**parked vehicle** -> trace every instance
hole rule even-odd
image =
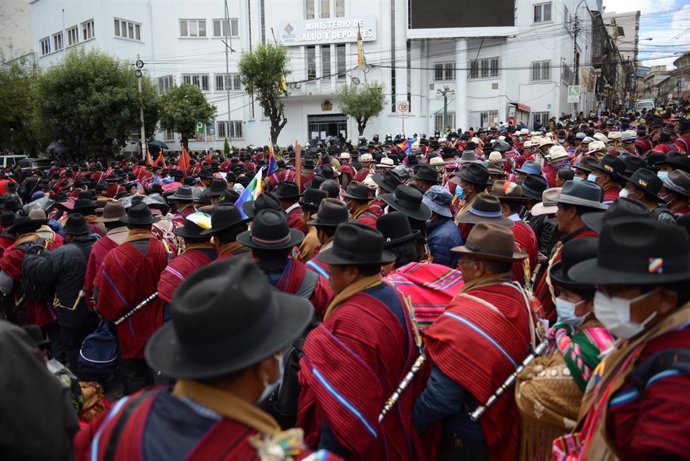
[[[636,113],[645,109],[648,111],[656,109],[655,108],[655,103],[653,99],[641,99],[636,103],[635,108]]]

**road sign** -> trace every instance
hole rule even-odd
[[[196,127],[196,133],[203,134],[205,131],[205,127],[203,122],[197,122]]]
[[[567,103],[579,103],[580,99],[580,85],[570,85],[569,87],[568,85]]]
[[[405,113],[409,112],[409,102],[407,101],[401,101],[400,103],[399,101],[397,108],[400,113]]]

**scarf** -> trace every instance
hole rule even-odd
[[[371,276],[365,277],[355,282],[336,295],[332,302],[328,307],[324,316],[324,320],[334,313],[337,307],[345,301],[354,295],[367,289],[382,283],[382,278],[380,274],[376,274]]]
[[[241,243],[234,241],[227,243],[223,244],[218,247],[218,255],[232,255],[238,250],[244,247]]]
[[[173,394],[177,396],[189,398],[195,402],[218,413],[225,418],[239,422],[251,428],[261,434],[274,435],[280,431],[280,426],[270,415],[264,412],[254,405],[229,392],[191,380],[180,380],[174,385]]]
[[[24,243],[29,242],[35,241],[39,239],[38,235],[34,233],[30,233],[28,234],[23,234],[17,237],[17,239],[15,242],[15,247],[17,247]]]
[[[149,239],[154,238],[150,230],[150,229],[129,229],[128,235],[124,242],[130,242],[140,240]]]

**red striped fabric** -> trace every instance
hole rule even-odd
[[[172,260],[161,274],[158,284],[158,292],[161,300],[167,303],[171,302],[175,290],[187,276],[197,269],[210,263],[215,259],[215,254],[207,250],[191,249],[186,251]]]

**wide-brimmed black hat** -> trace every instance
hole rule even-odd
[[[319,253],[319,259],[327,264],[340,265],[370,265],[379,264],[384,265],[393,262],[396,258],[394,254],[384,249],[384,237],[379,231],[363,224],[357,223],[341,223],[336,229],[333,241],[333,246],[329,249],[324,250]]]
[[[437,170],[433,167],[427,164],[422,164],[418,169],[415,174],[413,178],[417,180],[428,182],[432,184],[438,184],[438,174]]]
[[[527,253],[519,253],[514,251],[514,236],[513,232],[503,225],[491,222],[478,222],[471,230],[464,245],[451,248],[451,251],[465,255],[470,255],[479,259],[484,259],[501,262],[510,262],[518,260],[522,260],[527,257]]]
[[[592,169],[600,171],[605,173],[612,177],[615,180],[623,180],[625,179],[623,175],[625,171],[626,167],[624,162],[621,158],[608,154],[607,154],[598,163],[590,165]]]
[[[385,170],[382,175],[376,175],[372,176],[372,180],[373,180],[375,184],[388,193],[392,193],[397,187],[403,183],[402,179],[400,177],[397,173],[390,170]]]
[[[377,230],[381,232],[384,237],[384,248],[390,248],[416,239],[421,231],[412,229],[409,220],[403,213],[396,211],[381,216],[376,223]]]
[[[11,226],[11,231],[17,234],[22,234],[34,232],[41,227],[40,223],[28,217],[23,216],[19,216],[15,218],[14,224]]]
[[[677,152],[671,151],[666,156],[664,160],[657,162],[657,166],[665,164],[672,166],[673,168],[682,170],[690,173],[690,158],[687,157]]]
[[[282,199],[291,199],[298,198],[302,195],[299,191],[299,188],[295,182],[280,182],[272,192],[277,198]]]
[[[173,195],[168,196],[168,199],[172,200],[185,201],[194,201],[194,196],[192,188],[189,186],[182,185],[184,186],[179,186]]]
[[[369,187],[361,182],[356,181],[352,181],[348,186],[343,196],[343,197],[355,200],[362,201],[367,201],[371,200],[369,193]]]
[[[346,204],[339,200],[334,198],[324,198],[321,202],[316,215],[312,216],[312,220],[306,223],[309,225],[317,227],[334,228],[344,222],[348,222],[350,218]]]
[[[179,236],[185,239],[197,239],[201,240],[210,239],[210,234],[204,234],[204,231],[210,230],[209,225],[211,225],[211,215],[198,211],[187,216],[183,226],[179,227],[174,230],[175,235]]]
[[[502,180],[496,180],[493,185],[490,193],[502,202],[520,202],[520,203],[528,201],[528,198],[523,195],[523,187],[513,182]]]
[[[211,182],[209,189],[208,189],[210,196],[214,197],[223,195],[227,190],[227,183],[224,179],[218,178],[214,178]]]
[[[563,245],[561,256],[561,260],[553,265],[550,269],[550,274],[551,280],[561,287],[578,292],[594,292],[595,288],[595,284],[586,284],[574,282],[568,275],[568,271],[575,265],[581,262],[589,259],[596,258],[598,249],[598,238],[582,238],[580,239],[570,240]]]
[[[529,175],[522,182],[523,195],[534,200],[538,201],[542,201],[542,194],[548,187],[546,179],[541,176]]]
[[[620,198],[613,203],[609,207],[605,212],[594,212],[582,214],[581,218],[585,225],[591,229],[599,233],[606,222],[618,219],[632,218],[640,220],[653,219],[653,215],[649,211],[647,207],[640,201],[628,198]]]
[[[274,194],[269,192],[260,194],[255,200],[246,202],[242,204],[242,210],[248,218],[253,219],[260,210],[267,209],[283,210],[282,209],[279,199]]]
[[[680,170],[672,170],[663,181],[663,186],[670,191],[685,197],[690,197],[690,173]]]
[[[6,198],[3,205],[3,209],[10,211],[15,212],[21,209],[22,205],[18,197],[16,196],[11,196]]]
[[[16,218],[16,214],[8,210],[3,210],[0,214],[0,226],[4,229],[6,229],[10,227],[14,224]]]
[[[178,379],[205,379],[229,375],[245,369],[287,348],[304,330],[313,319],[313,308],[309,302],[301,297],[285,294],[273,288],[267,281],[265,276],[254,263],[244,258],[230,258],[203,267],[187,277],[177,289],[170,305],[171,319],[156,332],[146,346],[145,355],[150,366],[168,376]]]
[[[80,212],[83,214],[93,214],[98,205],[97,201],[84,198],[77,198],[74,202],[72,207],[72,211],[76,212]]]
[[[599,184],[589,181],[579,181],[569,180],[564,183],[559,196],[556,201],[563,204],[579,206],[590,208],[597,210],[605,210],[608,206],[602,202],[604,193],[603,189]]]
[[[645,167],[646,163],[642,159],[638,157],[633,155],[629,155],[623,159],[626,167],[624,173],[625,175],[629,176],[633,174],[633,173],[641,168]]]
[[[213,177],[213,173],[211,169],[206,167],[205,167],[200,171],[199,176],[200,178],[205,179],[212,179]]]
[[[87,235],[91,233],[91,231],[88,226],[83,215],[79,213],[70,213],[68,217],[67,221],[64,227],[65,234],[70,235]]]
[[[289,228],[286,214],[280,211],[271,209],[264,209],[257,214],[254,219],[251,230],[240,233],[237,237],[237,241],[250,248],[270,250],[280,250],[290,248],[300,244],[304,238],[304,233],[298,230]]]
[[[455,177],[474,185],[485,186],[490,182],[490,175],[488,169],[483,165],[475,163],[471,163],[467,164],[464,164],[460,170],[455,173]]]
[[[153,216],[149,208],[143,203],[139,203],[132,206],[127,209],[127,215],[119,219],[126,224],[137,225],[145,225],[152,224],[159,221],[160,218]]]
[[[484,193],[475,197],[468,210],[457,217],[457,222],[467,224],[476,224],[480,222],[488,222],[493,223],[507,227],[514,227],[514,222],[508,218],[503,216],[501,204],[498,198],[488,194]]]
[[[211,228],[202,231],[201,234],[203,236],[216,234],[224,230],[241,226],[245,229],[247,220],[243,218],[239,209],[231,203],[219,203],[213,207],[211,217]]]
[[[663,183],[661,179],[653,172],[646,168],[640,168],[632,174],[632,176],[627,181],[651,197],[658,202],[664,201],[658,195],[661,190]]]
[[[310,213],[316,213],[322,200],[328,197],[327,192],[319,189],[307,189],[303,195],[299,203],[302,209]]]
[[[432,213],[430,208],[423,203],[423,194],[419,189],[405,185],[400,185],[395,189],[394,193],[382,195],[380,198],[392,208],[403,213],[410,218],[422,221],[430,220]]]
[[[577,264],[568,271],[568,276],[575,282],[600,285],[652,285],[686,281],[690,280],[690,244],[685,230],[679,226],[655,220],[617,219],[606,223],[603,227],[599,238],[597,258],[590,259]]]

